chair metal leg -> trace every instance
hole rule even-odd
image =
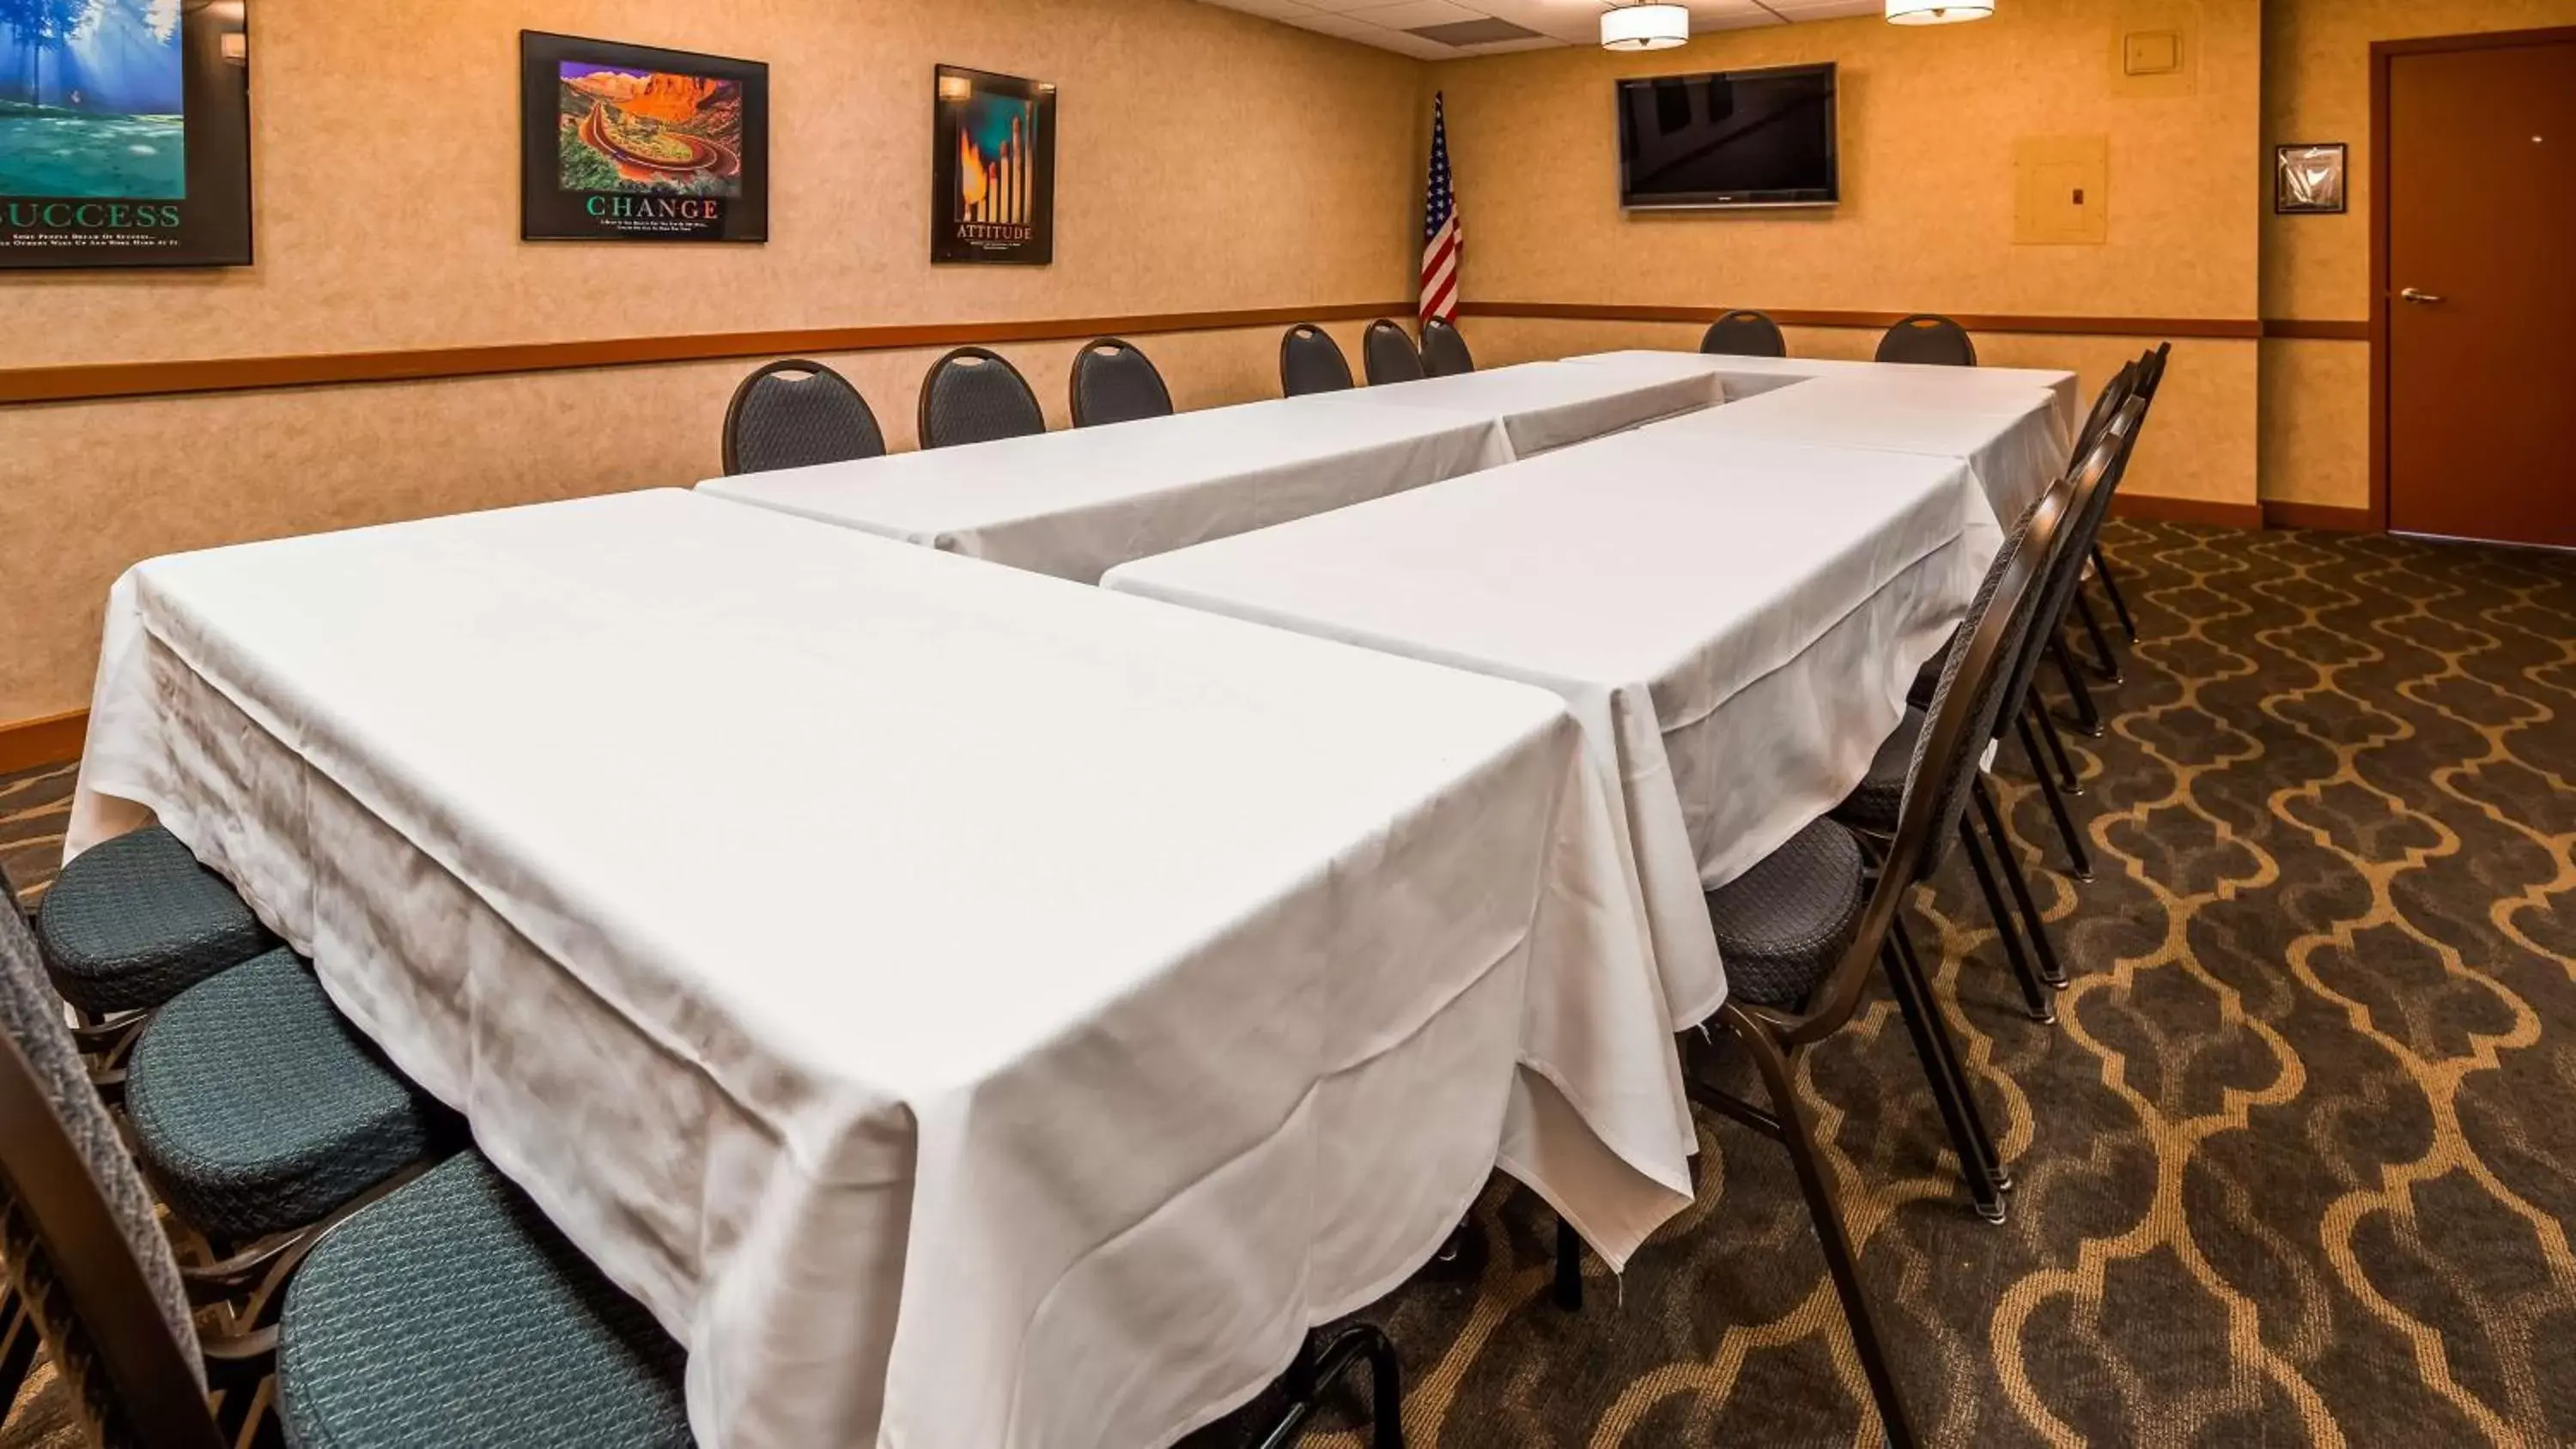
[[[1560,1215],[1556,1221],[1555,1267],[1553,1299],[1557,1307],[1566,1312],[1580,1312],[1584,1301],[1582,1254],[1583,1247],[1579,1234]]]
[[[1974,803],[2000,863],[2001,872],[2020,913],[2027,934],[2033,946],[2041,980],[2054,990],[2063,990],[2070,982],[2048,933],[2044,917],[2036,905],[2015,846],[1992,794],[1982,777],[1973,782]]]
[[[27,1313],[14,1290],[0,1286],[0,1420],[6,1420],[31,1369],[40,1346],[38,1331],[33,1317]]]
[[[2047,742],[2049,753],[2057,770],[2061,789],[2068,797],[2081,797],[2086,791],[2080,773],[2068,752],[2053,716],[2034,694],[2026,698],[2023,719],[2025,726],[2034,719]],[[2035,748],[2030,752],[2034,768],[2042,765],[2039,755]]]
[[[2137,637],[2137,630],[2132,614],[2105,553],[2097,540],[2091,552],[2096,574],[2101,582],[2127,638],[2134,644]]]
[[[2125,682],[2123,663],[2115,646],[2101,626],[2086,596],[2079,591],[2073,598],[2081,621],[2095,652],[2095,657],[2090,666],[2093,672],[2107,683],[2115,686]]]
[[[1257,1442],[1259,1449],[1281,1449],[1299,1441],[1322,1396],[1361,1357],[1368,1361],[1371,1383],[1372,1449],[1403,1449],[1401,1374],[1391,1343],[1380,1329],[1365,1323],[1349,1323],[1328,1332],[1309,1333],[1287,1372],[1279,1381],[1288,1401]]]
[[[2029,720],[2023,719],[2020,726],[2025,751],[2031,756],[2041,790],[2068,856],[2069,867],[2074,879],[2087,882],[2095,879],[2089,853],[2072,819],[2056,780],[2039,757],[2039,750]]]
[[[1825,1167],[1792,1084],[1787,1058],[1758,1026],[1737,1029],[1759,1069],[1775,1109],[1787,1130],[1783,1136],[1811,1214],[1822,1250],[1878,1412],[1885,1441],[1898,1449],[1910,1449],[1918,1442],[1861,1283],[1856,1262]]]
[[[2027,1014],[2035,1021],[2048,1025],[2056,1020],[2052,994],[2035,969],[2009,907],[2005,903],[1991,864],[1971,822],[1962,818],[1959,831],[1969,861],[2012,970],[2024,996]]]
[[[2076,712],[2075,727],[2088,737],[2101,738],[2106,732],[2106,725],[2061,635],[2052,633],[2048,648],[2070,693]]]
[[[1892,936],[1882,962],[1930,1086],[1978,1216],[1998,1225],[2007,1217],[2003,1194],[2012,1187],[2010,1175],[2002,1166],[1957,1053],[1909,946]]]

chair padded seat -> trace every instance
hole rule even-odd
[[[1920,736],[1929,718],[1920,708],[1909,707],[1896,730],[1884,741],[1872,759],[1867,776],[1833,812],[1834,818],[1853,828],[1879,836],[1893,836],[1898,828],[1909,774]]]
[[[479,1153],[462,1153],[350,1217],[324,1237],[289,1288],[281,1318],[278,1360],[280,1415],[287,1443],[300,1449],[427,1449],[431,1446],[543,1445],[553,1449],[690,1445],[682,1381],[684,1354],[641,1306],[615,1289]]]
[[[104,842],[66,864],[38,910],[37,929],[41,951],[57,990],[72,1004],[98,1016],[158,1007],[198,982],[269,949],[276,943],[229,884],[200,864],[186,846],[165,829],[153,825]]]
[[[135,1046],[128,1068],[127,1104],[138,1153],[172,1208],[207,1234],[243,1242],[314,1223],[428,1152],[446,1125],[442,1110],[380,1059],[366,1039],[338,1013],[305,961],[280,947],[185,991],[151,1019]]]
[[[1866,862],[1858,839],[1849,830],[1827,818],[1811,824],[1736,880],[1708,894],[1707,903],[1732,995],[1746,1002],[1783,1009],[1797,1009],[1855,939],[1867,898]]]

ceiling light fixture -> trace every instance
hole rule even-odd
[[[1994,0],[1886,0],[1886,18],[1889,23],[1903,25],[1936,25],[1987,19],[1994,13]]]
[[[1613,8],[1601,16],[1601,44],[1605,49],[1627,53],[1668,49],[1685,45],[1690,37],[1690,13],[1684,5],[1669,3],[1640,3]]]

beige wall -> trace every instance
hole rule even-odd
[[[2266,0],[2263,117],[2266,165],[2274,144],[2341,141],[2349,144],[2349,211],[2343,215],[2274,216],[2264,201],[2262,295],[2266,317],[2357,322],[2370,317],[2371,44],[2376,41],[2499,30],[2576,25],[2576,0]],[[2359,341],[2275,340],[2264,343],[2261,370],[2265,417],[2263,495],[2266,499],[2359,508],[2369,504],[2369,348]]]
[[[1411,294],[1420,67],[1410,60],[1185,0],[413,0],[259,0],[253,19],[258,266],[215,273],[0,275],[0,367],[863,325],[1320,306],[1385,301]],[[722,407],[747,364],[732,363],[0,410],[0,591],[12,623],[0,657],[0,724],[85,705],[101,599],[119,570],[172,549],[610,489],[687,483],[714,472]],[[518,242],[516,38],[528,27],[767,60],[773,85],[773,240],[764,246],[651,247]],[[1036,76],[1062,85],[1057,265],[1044,269],[929,266],[930,72],[941,61]],[[1183,406],[1237,401],[1275,392],[1275,330],[1151,338]],[[924,353],[841,358],[899,444],[907,444]],[[1060,415],[1071,344],[1006,348]],[[1218,175],[1204,146],[1219,125],[1231,156]]]
[[[1949,28],[1899,29],[1872,18],[1708,34],[1678,55],[1615,56],[1592,49],[1552,50],[1439,64],[1433,83],[1447,95],[1456,167],[1471,225],[1465,291],[1471,301],[1732,306],[1796,309],[2255,319],[2261,282],[2255,214],[2261,29],[2257,0],[2130,4],[2117,0],[2014,0],[1989,21]],[[1613,78],[1829,60],[1840,66],[1843,203],[1832,211],[1625,214],[1619,209]],[[2257,496],[2256,343],[2209,340],[2182,344],[2154,446],[2141,454],[2129,488],[2138,493],[2251,506]],[[2106,136],[2110,157],[2109,242],[2094,247],[2014,244],[2014,143],[2025,136]],[[2124,23],[2175,23],[2192,31],[2194,72],[2188,85],[2138,94],[2114,79],[2113,56]],[[1978,339],[1991,362],[2076,367],[2094,384],[2139,350],[2142,339],[1997,335]],[[1479,318],[1474,336],[1485,353],[1543,336],[1538,352],[1583,350],[1645,335],[1614,324],[1531,324]],[[1792,338],[1794,351],[1863,356],[1876,339],[1859,331],[1820,331]],[[1687,329],[1671,328],[1660,345],[1694,345]]]

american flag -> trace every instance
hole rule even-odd
[[[1419,313],[1422,320],[1454,320],[1458,303],[1458,271],[1463,251],[1463,231],[1455,194],[1446,137],[1444,97],[1435,94],[1432,142],[1424,226],[1425,248],[1421,271]]]

